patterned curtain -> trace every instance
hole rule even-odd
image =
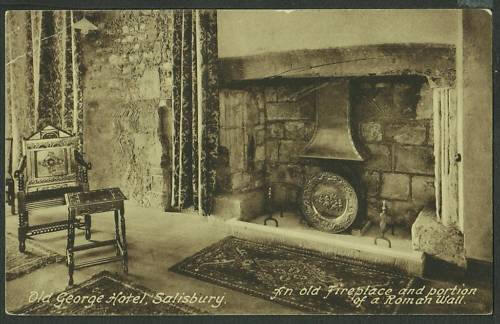
[[[11,11],[6,17],[6,27],[8,31],[6,35],[6,109],[8,113],[10,131],[6,134],[13,137],[13,151],[14,169],[22,157],[21,138],[29,136],[46,126],[51,125],[79,136],[81,149],[83,144],[83,112],[81,79],[81,38],[80,33],[74,30],[72,22],[76,22],[83,14],[66,11]]]
[[[173,47],[173,84],[172,97],[173,123],[172,146],[172,206],[181,209],[192,206],[203,215],[210,215],[213,210],[213,199],[215,188],[215,169],[217,160],[219,121],[219,106],[217,76],[217,16],[215,10],[178,10],[174,14]]]

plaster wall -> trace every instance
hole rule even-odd
[[[463,109],[462,118],[462,131],[459,135],[462,143],[462,165],[460,170],[462,202],[461,206],[463,222],[465,251],[466,257],[486,261],[493,261],[492,240],[493,236],[492,189],[493,170],[492,165],[492,121],[493,116],[492,103],[492,46],[491,41],[492,23],[491,16],[488,11],[478,10],[464,10],[462,23],[463,44],[461,44],[462,54],[458,57],[459,63],[458,75],[460,81],[458,86],[459,94],[459,108]]]
[[[388,43],[437,43],[454,45],[457,38],[456,10],[332,10],[218,10],[218,31],[219,53],[220,58],[263,54],[261,53],[309,49],[318,49],[334,47],[344,47]]]

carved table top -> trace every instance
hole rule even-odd
[[[127,199],[124,195],[119,188],[105,188],[107,189],[90,190],[92,191],[70,193],[66,194],[66,202],[69,208],[87,206],[104,203],[109,203],[120,202]]]

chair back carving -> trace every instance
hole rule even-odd
[[[72,135],[68,133],[51,126],[48,126],[23,141],[23,153],[26,158],[25,178],[26,176],[25,188],[26,192],[32,192],[41,191],[79,186],[80,182],[78,168],[75,158],[75,150],[78,146],[78,137]]]

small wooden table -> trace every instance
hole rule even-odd
[[[73,285],[73,273],[75,269],[111,262],[122,261],[124,272],[128,274],[128,260],[124,211],[124,201],[126,198],[119,188],[109,188],[82,192],[69,193],[65,194],[65,199],[68,206],[68,224],[67,247],[67,264],[69,272],[69,286]],[[79,215],[90,215],[98,213],[108,212],[109,211],[114,211],[115,231],[115,239],[74,246],[76,219]],[[74,261],[74,252],[81,251],[106,246],[115,244],[116,252],[116,256],[103,258],[86,262],[76,265]]]

